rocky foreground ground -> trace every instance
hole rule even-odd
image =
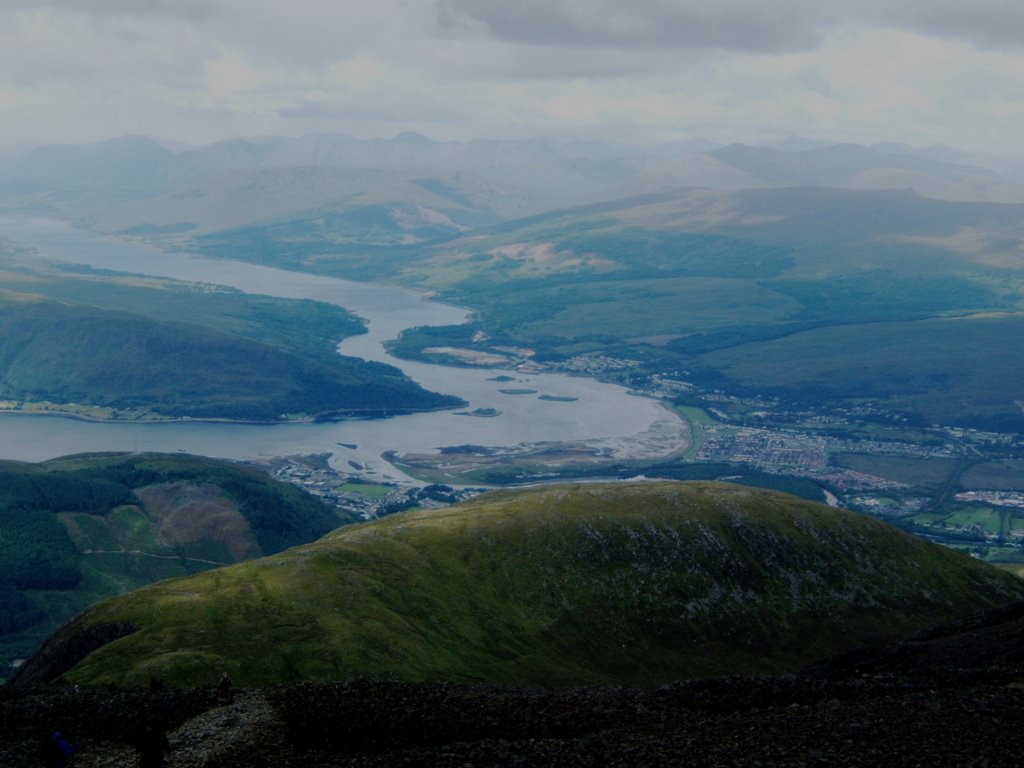
[[[0,766],[42,766],[41,736],[57,727],[78,743],[75,767],[137,765],[135,743],[148,725],[166,729],[170,746],[165,765],[183,768],[278,766],[676,766],[1011,766],[1024,765],[1024,603],[971,623],[949,627],[888,648],[848,653],[796,675],[779,678],[734,678],[665,685],[655,689],[594,688],[530,689],[467,684],[361,682],[295,685],[235,691],[229,703],[213,689],[116,690],[54,686],[0,689]]]

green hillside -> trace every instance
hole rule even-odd
[[[458,406],[459,399],[426,391],[391,366],[338,356],[298,354],[271,344],[250,340],[192,323],[151,320],[141,315],[47,301],[0,301],[0,399],[146,411],[170,417],[276,420],[284,414],[306,416],[343,413],[380,414]]]
[[[275,298],[209,285],[105,272],[44,261],[0,241],[0,331],[0,398],[29,410],[57,410],[101,418],[184,417],[259,420],[341,414],[382,414],[458,406],[459,400],[423,390],[394,367],[338,355],[337,344],[346,337],[366,332],[364,321],[339,307],[316,301]]]
[[[187,455],[132,454],[100,454],[66,457],[37,464],[0,462],[0,664],[31,653],[49,633],[77,612],[105,598],[160,580],[272,553],[313,540],[342,523],[352,522],[293,486],[273,480],[263,472],[239,464]]]
[[[1024,423],[1013,414],[1024,394],[1020,360],[1010,352],[1024,345],[1024,314],[1012,314],[855,325],[813,329],[762,342],[749,343],[701,355],[699,364],[717,373],[711,380],[740,392],[798,393],[802,401],[816,405],[832,402],[877,401],[904,412],[918,414],[925,422],[1014,428]]]
[[[197,238],[192,246],[213,254],[241,253],[247,260],[358,278],[403,283],[476,311],[472,327],[408,331],[393,349],[404,357],[436,360],[424,348],[454,346],[487,352],[506,347],[531,349],[536,360],[581,370],[574,358],[591,354],[625,362],[596,369],[604,376],[642,385],[646,377],[670,374],[708,390],[750,395],[768,392],[802,407],[848,409],[870,399],[878,408],[903,415],[918,423],[948,423],[1012,431],[1022,429],[1020,367],[1002,331],[1016,337],[1016,314],[1024,311],[1019,254],[1024,235],[1021,204],[949,202],[905,191],[803,188],[726,191],[698,189],[644,195],[512,220],[413,247],[344,241],[323,234],[318,221],[289,220]],[[977,323],[943,324],[948,318],[978,318]],[[866,371],[895,371],[882,380]]]
[[[286,299],[242,292],[229,288],[164,279],[86,271],[80,274],[75,272],[76,266],[49,265],[34,259],[28,271],[24,262],[16,263],[17,271],[4,272],[4,291],[25,297],[43,298],[71,305],[87,306],[139,315],[155,321],[192,323],[309,357],[336,358],[339,340],[366,332],[364,321],[339,307],[311,300]]]
[[[872,519],[775,493],[722,484],[653,482],[636,484],[567,485],[492,494],[445,510],[404,513],[367,524],[342,528],[314,543],[267,558],[156,585],[97,606],[51,639],[40,656],[23,668],[22,679],[47,679],[59,674],[75,682],[139,684],[156,674],[176,683],[207,683],[226,669],[241,684],[348,678],[479,680],[517,684],[620,683],[652,684],[680,678],[790,670],[839,650],[887,640],[1021,597],[1024,584],[956,552],[910,537]]]

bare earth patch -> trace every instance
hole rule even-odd
[[[185,482],[172,482],[159,484],[136,490],[135,494],[142,500],[148,513],[157,524],[159,534],[173,545],[187,545],[202,541],[216,541],[224,544],[236,561],[263,555],[247,521],[232,501],[224,496],[217,486],[207,484],[199,486]]]

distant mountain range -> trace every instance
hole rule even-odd
[[[335,215],[377,205],[385,210],[413,208],[451,230],[629,195],[701,187],[724,189],[789,186],[910,189],[938,199],[991,202],[1024,202],[1020,173],[1001,175],[990,168],[964,163],[955,152],[923,152],[893,145],[861,146],[857,145],[815,146],[794,151],[740,145],[718,146],[706,141],[661,146],[640,154],[604,145],[549,140],[440,142],[410,132],[390,139],[361,140],[341,135],[239,138],[175,152],[147,137],[129,136],[85,146],[42,146],[0,167],[0,202],[7,206],[74,218],[102,231],[160,235],[195,235],[313,210]],[[411,230],[410,240],[425,238]]]

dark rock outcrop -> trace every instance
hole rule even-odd
[[[37,652],[16,670],[9,680],[9,685],[22,686],[51,682],[57,679],[89,654],[109,643],[136,632],[139,628],[128,622],[116,622],[93,624],[86,624],[79,618],[70,622],[51,636]]]
[[[973,621],[946,627],[893,646],[840,656],[795,676],[714,679],[649,688],[523,688],[465,684],[361,682],[293,685],[239,691],[230,704],[217,697],[213,687],[156,691],[58,686],[0,687],[0,765],[28,765],[39,758],[38,734],[58,726],[79,744],[76,767],[136,765],[136,734],[149,725],[167,730],[172,749],[166,763],[171,768],[238,768],[256,766],[529,766],[538,765],[623,767],[730,766],[1017,766],[1024,746],[1024,606],[1023,602]]]

